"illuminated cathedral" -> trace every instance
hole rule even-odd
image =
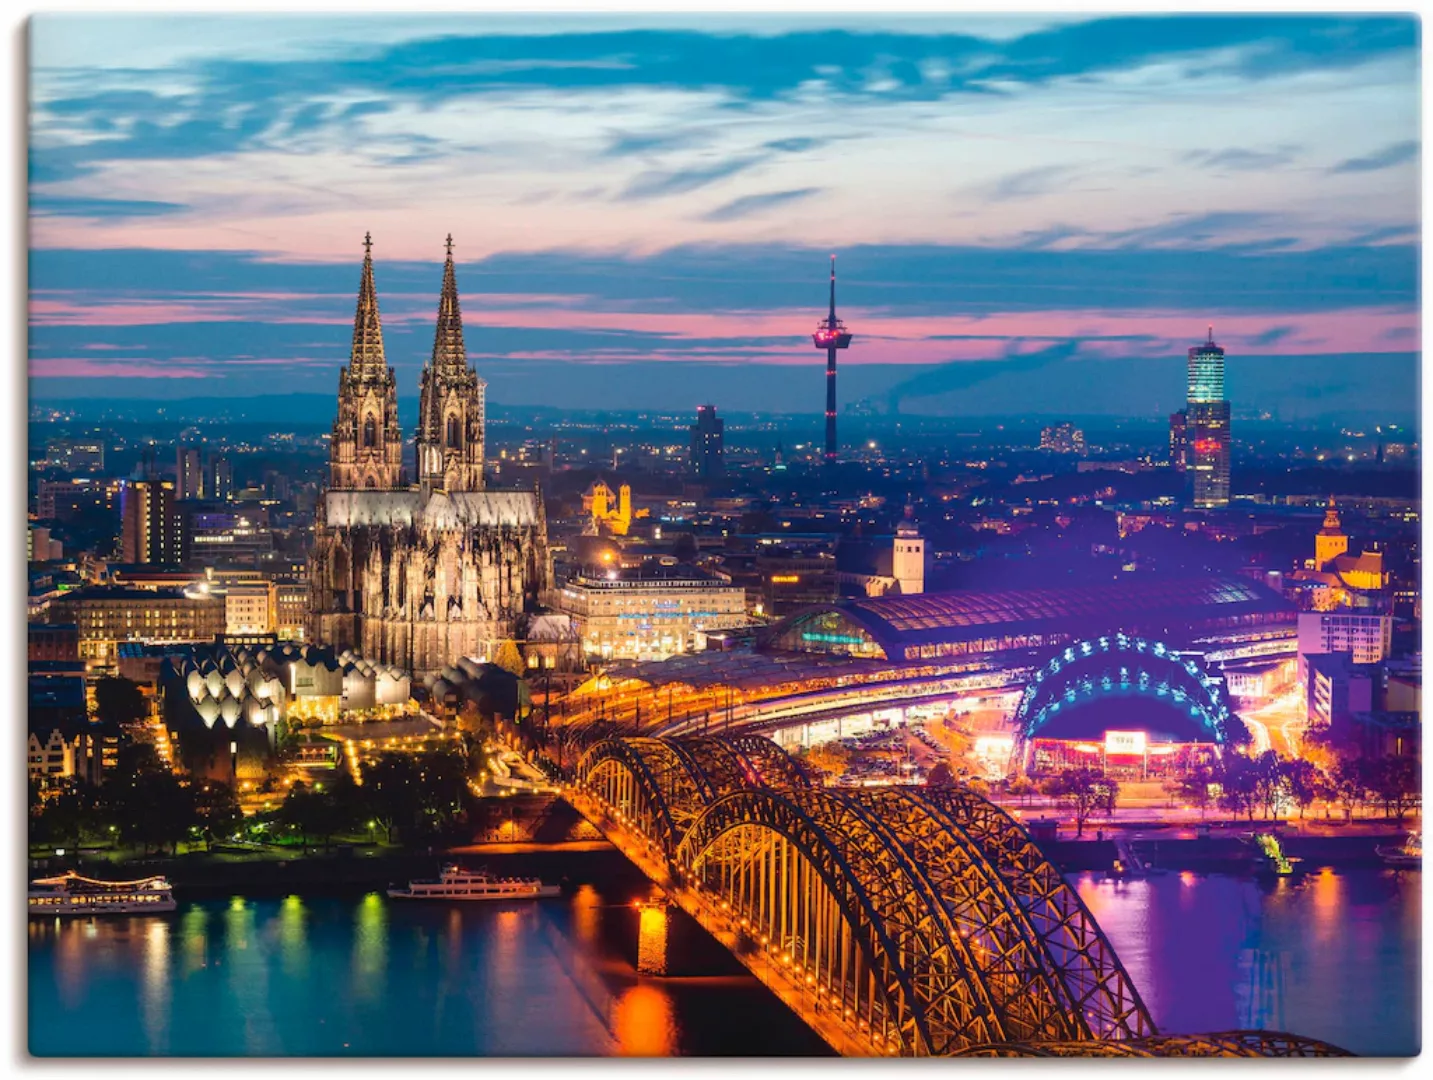
[[[420,675],[451,666],[464,656],[491,660],[502,641],[516,637],[523,614],[537,605],[550,586],[551,566],[543,505],[538,491],[486,491],[484,477],[485,383],[467,362],[450,237],[443,275],[433,350],[421,376],[414,484],[409,482],[405,468],[394,371],[386,362],[369,238],[365,236],[365,250],[349,364],[340,373],[337,415],[331,436],[329,484],[316,509],[314,546],[309,561],[311,592],[310,633],[317,642],[353,649],[375,663],[393,665]]]

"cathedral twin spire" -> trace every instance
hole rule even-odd
[[[402,434],[398,424],[394,372],[386,363],[371,254],[371,235],[365,235],[365,250],[349,365],[341,373],[338,413],[331,438],[331,490],[393,490],[407,487],[402,468]],[[449,234],[432,357],[422,371],[417,448],[418,481],[422,490],[475,491],[483,487],[484,383],[467,363],[453,260],[453,240]]]

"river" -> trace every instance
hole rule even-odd
[[[570,898],[519,905],[432,905],[392,902],[380,895],[184,900],[174,915],[29,922],[29,1030],[32,1055],[687,1055],[824,1053],[824,1045],[756,982],[728,962],[727,973],[679,979],[638,978],[632,966],[637,915],[623,897],[582,885]],[[1263,1027],[1318,1037],[1363,1054],[1410,1054],[1418,1049],[1420,873],[1314,871],[1298,882],[1266,883],[1220,875],[1167,874],[1118,884],[1093,874],[1071,878],[1107,932],[1163,1031],[1195,1031]]]

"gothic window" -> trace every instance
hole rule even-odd
[[[363,433],[363,445],[366,447],[372,447],[376,445],[376,424],[372,415],[365,417]]]
[[[365,489],[376,489],[376,482],[374,477],[370,476],[365,480]]]
[[[451,449],[458,448],[461,444],[460,422],[456,415],[450,415],[447,422],[447,433],[446,446]]]

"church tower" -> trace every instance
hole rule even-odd
[[[330,491],[368,489],[395,490],[402,484],[402,437],[398,420],[394,371],[386,362],[371,256],[371,235],[365,234],[365,252],[349,364],[341,370],[338,407],[330,445]]]
[[[893,547],[892,576],[896,579],[901,595],[916,595],[924,592],[925,561],[925,541],[914,521],[912,507],[908,504],[905,509],[905,516],[897,530]]]
[[[1330,497],[1323,524],[1315,539],[1315,570],[1323,570],[1338,557],[1347,553],[1349,544],[1348,536],[1342,531],[1340,519],[1335,506],[1334,499]]]
[[[432,358],[422,371],[417,453],[418,480],[424,491],[439,489],[450,493],[482,490],[485,434],[484,401],[485,383],[467,363],[452,252],[454,242],[449,234]]]

